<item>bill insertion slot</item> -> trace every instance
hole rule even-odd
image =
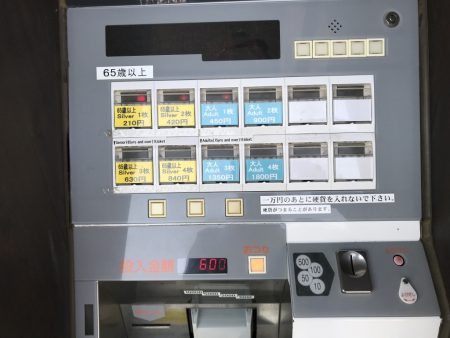
[[[238,112],[238,88],[213,88],[211,89],[201,89],[200,93],[201,101],[201,126],[204,127],[218,127],[216,126],[230,127],[239,125]]]
[[[153,184],[153,156],[152,147],[117,147],[115,150],[115,185],[149,185]]]
[[[191,128],[195,127],[195,93],[194,89],[160,89],[158,92],[158,128],[173,128],[177,127],[184,128]]]
[[[308,86],[288,86],[289,108],[289,117],[288,119],[289,125],[316,124],[327,124],[327,89],[326,85],[319,85],[313,86],[308,85]]]
[[[190,146],[163,146],[159,147],[159,178],[160,184],[196,184],[197,179],[196,145]]]
[[[246,183],[275,182],[284,182],[283,144],[247,144],[245,147]]]
[[[370,123],[372,120],[372,91],[371,84],[347,84],[343,85],[339,84],[340,85],[333,85],[333,121],[335,124],[352,123]]]
[[[152,128],[151,90],[121,90],[119,91],[114,91],[114,129]]]
[[[202,180],[204,184],[227,183],[240,183],[240,177],[239,150],[239,145],[202,145]]]
[[[373,147],[372,142],[369,141],[365,142],[334,142],[335,180],[336,182],[343,181],[372,181],[374,177],[374,168]]]
[[[271,125],[282,125],[283,121],[282,92],[281,87],[253,87],[253,88],[244,88],[244,118],[246,126]]]
[[[328,181],[329,177],[328,150],[328,145],[325,141],[321,143],[295,143],[289,144],[289,176],[290,182],[308,182],[312,181],[319,182],[324,182]]]

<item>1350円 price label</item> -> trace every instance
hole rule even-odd
[[[189,103],[187,104],[183,103],[183,104],[172,103],[170,104],[158,104],[158,127],[195,127],[195,108],[194,104]]]
[[[149,161],[141,161],[137,162],[116,162],[115,175],[115,179],[116,185],[124,185],[147,184],[153,184],[153,162]]]
[[[159,160],[159,179],[160,183],[164,184],[177,183],[197,183],[197,164],[195,160]]]
[[[114,128],[118,129],[127,128],[152,128],[152,110],[150,105],[115,105],[114,108]]]

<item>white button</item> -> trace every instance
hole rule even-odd
[[[243,216],[243,199],[226,199],[226,216],[236,217]]]
[[[329,41],[321,40],[323,41],[313,41],[313,57],[316,58],[326,58],[330,56],[330,45]]]
[[[205,216],[204,201],[203,199],[188,199],[187,202],[187,216],[190,217],[200,217]]]
[[[383,39],[369,39],[368,42],[368,55],[371,56],[384,56],[385,54],[385,40]]]
[[[323,273],[323,267],[318,263],[314,263],[316,262],[312,263],[308,270],[311,275],[316,278],[321,277]]]
[[[300,269],[304,270],[309,268],[311,264],[311,262],[310,258],[306,255],[299,255],[296,259],[296,264]]]
[[[366,40],[349,40],[350,44],[350,56],[355,57],[362,57],[366,56]]]
[[[319,295],[323,294],[325,291],[325,284],[322,280],[318,279],[313,279],[312,283],[310,285],[310,289],[314,294]]]
[[[295,58],[311,58],[312,56],[312,41],[295,41]]]
[[[149,217],[152,218],[162,218],[166,217],[166,200],[149,200]]]
[[[303,286],[308,286],[312,283],[313,279],[313,278],[307,270],[304,270],[300,272],[297,277],[298,282]]]
[[[345,40],[335,40],[337,41],[332,41],[332,57],[347,57],[348,55],[347,41]]]

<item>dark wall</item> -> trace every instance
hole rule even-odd
[[[450,290],[450,17],[450,2],[445,0],[429,0],[428,6],[429,28],[430,84],[431,144],[432,203],[432,216],[433,234],[435,246],[446,288],[448,298]]]
[[[58,14],[58,0],[41,0],[9,1],[0,1],[0,155],[0,337],[30,337],[61,338],[70,337],[70,268],[68,230],[66,219],[65,176],[65,164],[64,116],[62,112]]]

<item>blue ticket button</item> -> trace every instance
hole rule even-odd
[[[283,182],[284,178],[284,168],[283,159],[268,159],[263,158],[259,159],[246,159],[246,182]]]
[[[245,125],[281,125],[283,122],[283,113],[282,102],[250,102],[244,104]]]
[[[238,126],[238,103],[201,103],[201,126]]]
[[[203,174],[203,183],[225,182],[230,183],[240,183],[239,172],[239,160],[216,159],[214,160],[203,160],[202,166]]]

